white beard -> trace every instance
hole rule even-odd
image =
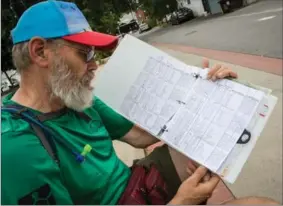
[[[59,97],[64,104],[68,107],[76,111],[82,111],[92,106],[93,102],[94,95],[94,91],[89,89],[90,85],[94,89],[94,80],[93,75],[86,74],[84,77],[78,78],[76,74],[68,68],[68,66],[65,62],[62,57],[58,57],[58,59],[54,60],[50,81],[51,91],[55,97]]]

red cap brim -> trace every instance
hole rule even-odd
[[[112,49],[116,47],[118,43],[118,37],[110,35],[97,32],[90,31],[86,31],[86,32],[79,33],[62,37],[65,40],[71,41],[77,43],[86,45],[93,46],[97,49],[103,49],[101,50],[108,49]]]

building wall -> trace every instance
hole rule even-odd
[[[192,9],[193,13],[194,11],[195,16],[201,16],[205,15],[205,11],[202,3],[202,0],[190,0],[190,4],[189,5],[187,0],[177,0],[178,4],[178,7],[186,7]]]
[[[218,4],[219,0],[208,0],[208,2],[210,9],[211,14],[214,14],[223,13],[222,9],[219,3]]]
[[[139,23],[146,21],[146,17],[144,11],[142,9],[138,9],[136,12],[136,17]]]

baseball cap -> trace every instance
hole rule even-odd
[[[92,46],[99,49],[112,48],[116,46],[118,42],[118,37],[93,31],[90,26],[83,14],[78,7],[74,3],[61,1],[51,0],[47,1],[41,2],[34,5],[27,9],[20,18],[15,28],[11,32],[13,44],[15,44],[27,41],[34,37],[41,37],[47,39],[60,38],[77,43]]]

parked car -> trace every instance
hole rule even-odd
[[[20,78],[19,74],[14,70],[10,70],[5,73],[9,76],[10,81],[8,80],[6,75],[5,75],[3,71],[2,73],[1,78],[1,94],[7,92],[12,89],[15,88],[17,88],[19,86]]]
[[[2,79],[1,86],[1,94],[9,90],[10,89],[9,85],[7,81],[3,81]]]
[[[222,9],[223,13],[228,13],[233,11],[237,9],[242,7],[243,5],[243,1],[237,0],[219,0],[218,2],[220,5]]]
[[[142,32],[150,30],[152,28],[146,23],[141,23],[139,26],[139,33],[143,33]]]
[[[123,23],[119,24],[118,28],[117,28],[119,31],[119,33],[127,33],[134,32],[138,31],[139,27],[139,26],[136,20],[131,20],[131,21],[127,23]]]
[[[220,5],[223,12],[224,13],[228,13],[232,11],[231,4],[230,0],[221,0],[217,2],[220,4]]]
[[[192,10],[188,8],[180,8],[171,15],[170,21],[172,25],[180,24],[180,23],[191,20],[191,19],[195,18],[194,14]]]

